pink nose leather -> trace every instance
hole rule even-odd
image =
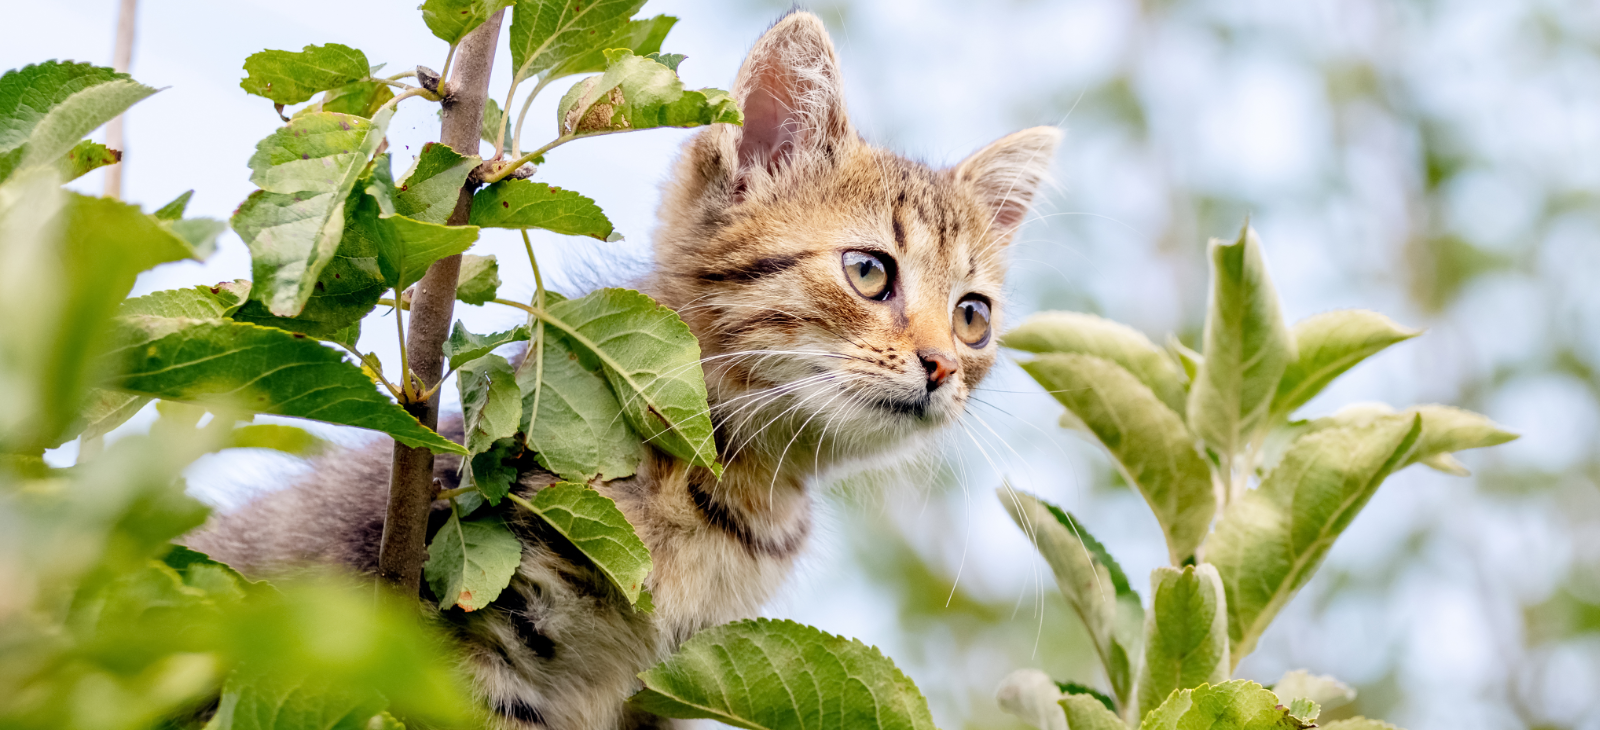
[[[928,350],[917,353],[927,373],[928,381],[927,389],[931,392],[940,386],[956,373],[957,365],[953,357],[943,352],[935,350]]]

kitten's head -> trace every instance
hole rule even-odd
[[[1061,135],[1056,128],[1040,127],[1005,136],[950,169],[936,170],[870,145],[857,136],[846,114],[836,53],[819,18],[797,11],[783,18],[754,45],[732,89],[745,114],[744,126],[713,125],[688,142],[661,207],[652,293],[679,312],[700,340],[713,411],[725,455],[764,454],[804,468],[874,454],[957,418],[996,357],[1008,246],[1045,174]]]

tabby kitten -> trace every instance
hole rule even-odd
[[[643,288],[682,316],[701,343],[718,445],[726,470],[721,479],[652,451],[634,477],[594,485],[624,512],[652,553],[654,614],[637,613],[598,571],[538,519],[511,513],[524,548],[520,570],[502,596],[486,610],[440,614],[459,637],[475,690],[507,728],[581,729],[649,726],[662,721],[629,713],[623,703],[639,686],[636,676],[698,630],[756,615],[790,572],[812,529],[812,485],[821,473],[901,455],[959,417],[971,392],[995,361],[1007,247],[1054,154],[1061,133],[1045,126],[1011,134],[950,169],[936,170],[871,146],[858,137],[846,116],[837,57],[822,23],[812,14],[794,11],[755,43],[732,88],[745,113],[745,126],[713,125],[687,142],[661,205],[654,271]],[[216,520],[189,542],[249,574],[273,574],[294,565],[321,562],[374,572],[385,507],[389,445],[381,442],[362,452],[325,459],[307,480]],[[518,491],[530,495],[555,478],[533,467],[519,479]],[[457,485],[457,459],[440,457],[437,472],[445,488]],[[459,439],[459,419],[444,430]]]

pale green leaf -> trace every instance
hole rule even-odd
[[[1073,353],[1095,356],[1118,364],[1145,384],[1166,405],[1181,416],[1184,412],[1186,395],[1184,384],[1186,377],[1145,335],[1130,327],[1090,314],[1060,311],[1050,311],[1034,314],[1000,340],[1003,346],[1033,353]]]
[[[1235,680],[1213,685],[1205,685],[1172,693],[1161,706],[1148,713],[1140,726],[1141,730],[1300,730],[1314,726],[1299,722],[1278,705],[1276,696],[1256,683],[1245,680]]]
[[[329,683],[237,672],[225,684],[216,712],[203,730],[366,730],[368,723],[386,704],[380,695]]]
[[[291,455],[308,457],[318,455],[327,449],[327,442],[302,428],[278,424],[249,424],[237,428],[232,431],[227,444],[227,448],[258,448],[275,450]]]
[[[1098,702],[1108,710],[1114,712],[1116,707],[1115,702],[1110,696],[1094,688],[1075,682],[1056,682],[1063,695],[1081,695],[1091,698]]]
[[[1298,357],[1289,363],[1279,383],[1271,411],[1279,417],[1286,417],[1316,395],[1334,379],[1368,357],[1392,345],[1419,335],[1420,331],[1403,328],[1380,313],[1363,310],[1339,310],[1316,315],[1296,323],[1291,330]]]
[[[463,156],[442,143],[430,142],[425,144],[410,170],[399,180],[395,202],[395,210],[397,214],[428,223],[446,224],[457,203],[468,176],[481,161],[476,155]]]
[[[90,389],[88,402],[83,411],[83,425],[79,436],[85,440],[100,437],[110,432],[137,414],[151,399],[147,397],[115,391],[96,388]]]
[[[480,128],[480,138],[491,145],[496,144],[496,135],[502,132],[502,124],[505,125],[499,148],[502,152],[509,152],[513,146],[514,125],[504,118],[504,112],[496,101],[491,98],[485,100],[484,113]]]
[[[364,730],[406,730],[406,726],[396,718],[387,712],[382,712],[372,718],[366,725]]]
[[[456,295],[457,300],[471,305],[480,306],[495,299],[501,281],[498,275],[498,264],[494,255],[480,256],[468,254],[463,256],[459,273]]]
[[[931,730],[935,728],[925,699],[915,685],[877,649],[791,621],[753,619],[719,626],[691,636],[668,661],[639,675],[646,688],[631,700],[639,708],[665,717],[713,719],[739,728],[765,729],[850,730],[865,728]]]
[[[597,478],[609,480],[630,476],[635,472],[643,455],[642,441],[629,427],[620,405],[601,371],[585,367],[568,341],[550,328],[545,328],[543,348],[536,347],[527,355],[533,367],[523,367],[517,372],[523,406],[522,431],[541,466],[567,480],[585,482]],[[537,389],[535,379],[543,373]]]
[[[1321,708],[1316,702],[1302,698],[1294,700],[1288,705],[1287,714],[1293,719],[1298,721],[1307,727],[1312,727],[1320,714]]]
[[[521,542],[498,515],[492,513],[476,519],[463,520],[453,513],[445,525],[438,530],[429,546],[429,558],[423,567],[426,580],[443,609],[458,606],[467,613],[486,607],[507,587],[521,560],[522,549]]]
[[[710,468],[720,476],[720,470],[697,339],[677,314],[639,292],[625,289],[600,289],[582,298],[551,304],[543,318],[569,338],[581,356],[598,360],[630,426],[648,443],[692,465]]]
[[[466,453],[464,449],[423,426],[402,408],[379,393],[360,368],[345,361],[340,354],[307,338],[276,329],[225,321],[136,316],[120,319],[116,342],[107,359],[117,373],[110,385],[124,391],[158,398],[302,418],[383,431],[408,446],[428,448],[436,452]]]
[[[1007,487],[998,490],[998,496],[1014,521],[1034,544],[1051,568],[1061,592],[1085,626],[1119,701],[1125,704],[1130,699],[1133,686],[1133,664],[1142,615],[1138,597],[1130,588],[1120,596],[1113,571],[1121,572],[1103,551],[1090,550],[1088,543],[1099,543],[1064,512],[1033,496]]]
[[[1207,560],[1216,566],[1225,586],[1231,643],[1230,660],[1235,664],[1252,651],[1261,633],[1299,588],[1307,582],[1331,546],[1390,473],[1404,465],[1418,443],[1424,420],[1416,415],[1378,416],[1359,424],[1321,429],[1301,435],[1257,489],[1245,492],[1226,509],[1207,545]]]
[[[564,2],[560,0],[522,0],[513,11],[509,37],[514,82],[518,83],[578,59],[591,56],[597,49],[624,47],[605,45],[628,25],[628,21],[643,5],[646,0],[597,0],[587,3]],[[555,79],[556,74],[550,74],[545,80]]]
[[[1322,730],[1401,730],[1394,725],[1387,723],[1362,717],[1340,720],[1316,726]]]
[[[1308,699],[1318,704],[1322,710],[1333,710],[1353,702],[1356,696],[1356,690],[1331,676],[1311,674],[1305,670],[1292,670],[1287,672],[1272,686],[1272,690],[1278,697],[1281,704],[1287,705],[1295,699]]]
[[[62,182],[68,182],[101,167],[119,163],[121,159],[121,151],[112,150],[101,144],[88,140],[83,140],[76,145],[61,158],[59,166]],[[0,174],[0,180],[6,175]]]
[[[1022,720],[1032,727],[1042,730],[1068,730],[1067,718],[1059,702],[1063,695],[1055,682],[1042,671],[1035,669],[1018,669],[1005,677],[996,691],[996,700],[1001,710]]]
[[[1091,696],[1076,694],[1062,696],[1058,703],[1064,711],[1067,725],[1072,730],[1126,730],[1127,727],[1115,713]]]
[[[528,507],[564,536],[600,570],[606,575],[631,604],[638,601],[645,580],[653,566],[649,552],[621,511],[611,499],[584,485],[564,482],[545,487],[536,494]]]
[[[347,200],[383,135],[391,114],[386,110],[371,121],[353,116],[328,113],[312,114],[295,120],[261,142],[251,160],[252,179],[264,189],[252,194],[235,213],[231,224],[250,248],[253,264],[253,298],[263,302],[273,315],[289,318],[299,314],[314,291],[322,271],[334,257],[344,232]]]
[[[575,192],[524,180],[509,179],[492,184],[475,194],[469,220],[472,225],[499,228],[537,228],[569,235],[584,235],[606,241],[614,231],[612,224],[593,200]]]
[[[1164,531],[1172,564],[1181,565],[1188,561],[1206,535],[1217,506],[1209,467],[1195,448],[1193,439],[1180,417],[1130,372],[1107,359],[1081,354],[1043,354],[1021,366],[1082,422],[1108,452],[1153,510]]]
[[[117,311],[117,316],[129,316],[146,315],[195,319],[218,319],[228,316],[238,304],[232,293],[218,286],[214,292],[212,287],[198,286],[190,288],[158,291],[123,301]]]
[[[288,105],[307,101],[318,92],[336,88],[367,77],[369,73],[369,63],[361,51],[337,43],[330,43],[322,46],[308,45],[301,51],[264,50],[250,55],[243,64],[248,75],[239,85],[248,93],[267,98],[279,104]]]
[[[1146,615],[1144,661],[1138,685],[1139,707],[1143,710],[1153,709],[1174,691],[1227,681],[1231,671],[1228,647],[1228,618],[1222,581],[1214,566],[1203,563],[1176,568],[1160,566],[1151,575],[1152,608]]]
[[[125,74],[119,73],[110,68],[94,66],[90,64],[51,60],[8,71],[0,79],[0,151],[7,151],[25,145],[35,128],[52,109],[73,95],[96,85],[130,78]]]
[[[1187,419],[1193,431],[1227,460],[1239,452],[1267,424],[1270,408],[1284,370],[1296,359],[1294,341],[1280,311],[1278,297],[1268,274],[1255,230],[1246,225],[1236,242],[1230,244],[1214,239],[1210,244],[1212,276],[1204,334],[1204,356],[1189,392]]]
[[[193,256],[198,259],[208,258],[215,252],[217,239],[228,229],[228,224],[220,220],[208,218],[193,218],[174,221],[162,221],[161,225],[175,237],[185,242],[193,252]]]
[[[606,73],[574,85],[562,99],[558,108],[558,124],[562,135],[582,136],[665,127],[690,127],[721,123],[743,123],[738,105],[727,92],[715,89],[685,90],[677,74],[668,64],[646,56],[636,56],[628,49],[609,49],[604,52],[608,62]]]
[[[1197,352],[1187,347],[1174,335],[1169,333],[1167,341],[1167,347],[1170,354],[1183,370],[1187,381],[1191,381],[1197,376],[1200,365],[1203,361],[1203,357]]]
[[[457,369],[466,363],[488,354],[502,345],[530,339],[527,326],[519,326],[506,331],[484,335],[477,335],[467,330],[461,322],[457,321],[453,326],[451,334],[443,348],[450,369]]]
[[[478,454],[488,449],[494,442],[516,434],[522,417],[521,394],[511,365],[502,356],[490,354],[466,363],[457,370],[458,386],[461,395],[467,451]]]
[[[1447,473],[1463,476],[1471,473],[1449,454],[1457,451],[1494,446],[1516,439],[1518,435],[1504,429],[1484,415],[1451,406],[1425,403],[1402,410],[1401,415],[1421,415],[1422,431],[1415,448],[1402,466],[1420,462]],[[1367,423],[1396,413],[1391,407],[1380,403],[1359,403],[1343,408],[1332,416],[1313,420],[1306,424],[1307,432]]]
[[[452,45],[458,44],[463,37],[482,24],[496,12],[513,5],[514,0],[424,0],[420,7],[425,24],[434,35]]]

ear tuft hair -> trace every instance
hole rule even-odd
[[[1056,127],[1040,126],[1012,133],[986,146],[959,164],[955,170],[957,179],[971,186],[980,201],[992,211],[992,230],[1002,237],[1008,237],[1021,225],[1039,188],[1046,179],[1063,133]]]
[[[846,115],[838,57],[822,21],[811,13],[795,11],[782,18],[757,41],[742,65],[731,94],[740,101],[745,119],[737,144],[739,187],[743,188],[748,176],[775,175],[787,167],[808,162],[818,153],[827,158],[829,146],[847,143],[855,137]]]

